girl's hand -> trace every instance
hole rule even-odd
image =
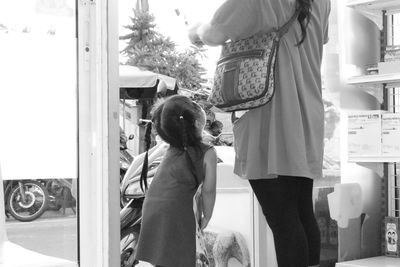
[[[204,158],[204,163],[205,175],[201,190],[202,204],[202,209],[203,215],[201,221],[200,228],[203,230],[208,224],[212,216],[214,206],[216,197],[216,173],[217,157],[215,148],[211,148],[206,151]]]
[[[202,217],[200,227],[202,232],[205,228],[206,228],[210,220],[210,218],[206,217]]]

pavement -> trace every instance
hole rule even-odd
[[[31,222],[20,222],[12,218],[6,219],[6,227],[8,239],[12,242],[25,248],[49,256],[51,256],[77,262],[78,248],[78,227],[77,216],[68,207],[64,216],[61,211],[47,211],[39,218]]]

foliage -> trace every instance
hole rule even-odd
[[[120,52],[128,57],[126,64],[135,66],[158,73],[170,76],[177,79],[179,87],[194,90],[201,89],[201,83],[207,81],[201,77],[205,73],[205,69],[201,65],[198,58],[204,56],[204,49],[193,46],[187,49],[183,52],[179,52],[175,43],[168,37],[166,37],[156,31],[156,25],[154,22],[155,18],[152,14],[134,9],[134,17],[130,18],[132,23],[124,27],[130,30],[129,34],[120,37],[121,40],[127,40],[127,46]]]

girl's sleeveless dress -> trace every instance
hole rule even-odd
[[[139,260],[148,262],[154,265],[159,265],[165,267],[194,267],[196,258],[195,220],[193,209],[193,197],[197,189],[196,179],[193,173],[193,170],[201,183],[204,179],[203,161],[205,152],[212,146],[205,144],[201,144],[200,149],[196,149],[189,147],[186,152],[179,151],[177,148],[170,147],[167,151],[148,190],[143,206],[143,216],[136,258]],[[188,153],[192,161],[193,165],[188,162],[187,157],[184,153]]]

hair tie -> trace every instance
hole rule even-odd
[[[152,120],[146,119],[139,119],[139,122],[145,124],[150,124],[148,123],[152,124],[153,123]]]

